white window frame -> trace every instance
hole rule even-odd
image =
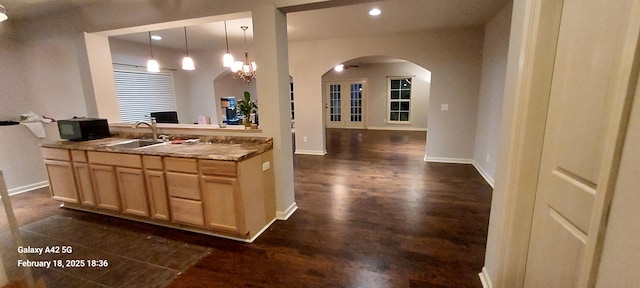
[[[114,68],[114,80],[116,83],[116,92],[118,100],[118,107],[122,122],[127,123],[139,121],[148,121],[150,112],[178,111],[176,102],[174,76],[171,71],[164,71],[153,73],[142,70],[134,69]],[[129,82],[126,80],[132,80],[122,77],[130,73],[136,76],[135,80]],[[149,77],[149,82],[145,82],[145,76]],[[122,110],[132,109],[127,111]],[[123,84],[128,86],[122,86]]]
[[[391,81],[396,80],[409,79],[413,84],[413,76],[388,76],[387,79],[387,112],[386,117],[387,119],[387,123],[392,124],[406,124],[410,125],[412,116],[413,115],[411,107],[411,103],[414,96],[413,93],[413,85],[411,85],[409,96],[409,99],[401,99],[401,92],[398,99],[391,99],[392,92]],[[401,118],[399,116],[397,120],[392,120],[391,117],[391,103],[393,102],[399,102],[397,103],[408,102],[409,104],[409,109],[405,111],[409,113],[407,121],[398,120]],[[404,111],[406,110],[398,110],[398,112]]]

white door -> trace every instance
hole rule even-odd
[[[365,81],[342,81],[340,82],[327,82],[325,89],[325,94],[326,128],[365,128],[365,108],[364,103],[366,96]]]
[[[624,130],[624,112],[628,104],[627,93],[636,41],[638,34],[635,17],[638,13],[638,0],[605,1],[601,0],[564,0],[558,40],[542,154],[525,277],[525,287],[587,287],[592,285],[597,264],[599,235],[604,226],[608,197],[611,193],[617,153]]]

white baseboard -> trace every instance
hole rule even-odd
[[[311,155],[322,156],[327,154],[327,151],[325,150],[322,151],[318,150],[304,150],[296,149],[295,153],[293,154],[302,155]]]
[[[470,164],[474,163],[472,159],[457,158],[436,157],[429,157],[425,155],[424,160],[424,161],[428,162],[443,163],[447,163],[466,164]]]
[[[281,220],[287,220],[298,208],[296,202],[294,202],[284,211],[276,211],[276,219]]]
[[[402,125],[399,125],[395,126],[370,126],[365,129],[374,130],[392,130],[411,131],[417,131],[426,132],[428,128],[414,127],[407,127]]]
[[[477,163],[474,159],[473,161],[473,165],[479,173],[492,188],[494,188],[494,179]]]
[[[14,195],[31,191],[49,186],[49,182],[47,181],[41,181],[43,182],[39,182],[19,187],[8,189],[8,194],[10,195]]]
[[[481,273],[479,273],[479,277],[481,281],[483,288],[493,288],[493,285],[488,273],[485,266],[484,268],[483,266]]]

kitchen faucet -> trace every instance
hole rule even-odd
[[[155,117],[150,117],[150,124],[149,122],[141,121],[136,122],[132,127],[133,128],[137,128],[141,125],[145,125],[151,128],[152,134],[153,139],[156,140],[158,139],[157,127],[157,123]]]

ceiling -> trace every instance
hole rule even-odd
[[[289,41],[300,41],[368,35],[373,36],[380,34],[398,33],[431,29],[480,25],[485,23],[511,1],[509,0],[387,0],[336,7],[287,13]],[[102,0],[0,0],[0,4],[7,8],[9,17],[23,19],[80,7]],[[194,50],[225,49],[224,21],[187,27],[189,43],[189,49]],[[243,43],[241,26],[248,26],[247,39],[250,47],[253,36],[251,18],[227,20],[230,50],[242,49]],[[171,29],[152,31],[164,38],[160,41],[154,41],[154,45],[180,50],[184,49],[184,31],[182,26]],[[121,40],[148,44],[148,34],[144,32],[126,35],[112,36]],[[383,14],[373,17],[368,15],[368,11],[373,7],[381,9]]]

